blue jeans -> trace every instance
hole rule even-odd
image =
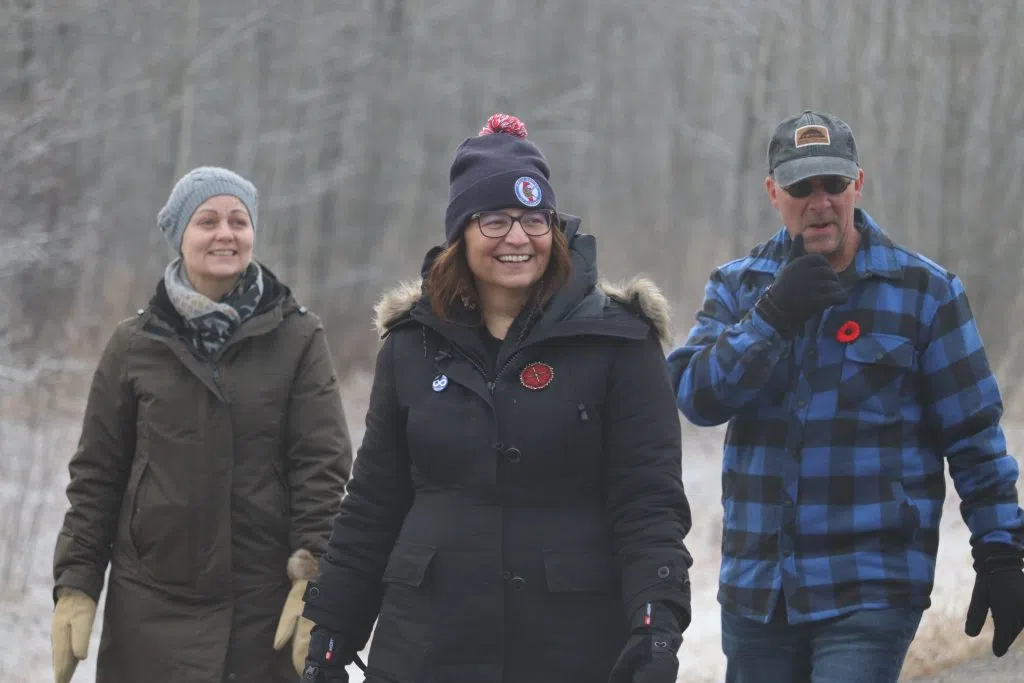
[[[762,624],[722,610],[722,647],[727,659],[726,683],[897,683],[907,651],[915,635],[923,613],[921,608],[864,609],[836,618],[816,622],[788,625],[781,596],[769,624]]]

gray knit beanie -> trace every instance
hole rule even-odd
[[[209,198],[220,195],[236,196],[247,208],[254,232],[257,227],[257,215],[258,193],[256,188],[251,182],[232,171],[224,168],[204,166],[193,169],[181,178],[175,185],[165,205],[158,214],[157,223],[167,241],[175,252],[180,253],[182,236],[193,214],[199,206]]]

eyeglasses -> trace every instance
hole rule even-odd
[[[810,196],[814,190],[814,179],[820,180],[820,185],[824,192],[830,195],[838,195],[843,193],[852,181],[851,179],[840,176],[823,176],[815,178],[808,178],[797,182],[784,188],[789,195],[795,198],[805,198]]]
[[[517,217],[498,211],[492,211],[480,212],[470,217],[476,221],[482,235],[488,238],[497,239],[507,235],[515,222],[519,222],[524,232],[530,237],[539,237],[548,233],[551,229],[555,214],[554,210],[529,211]]]

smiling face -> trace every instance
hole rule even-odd
[[[254,234],[249,214],[243,202],[235,196],[219,195],[209,199],[199,206],[191,217],[182,237],[181,252],[186,274],[195,289],[214,300],[219,300],[233,285],[250,264],[252,257]]]
[[[510,230],[502,237],[485,237],[477,219],[473,219],[467,227],[464,234],[467,261],[474,278],[476,286],[485,299],[487,292],[516,293],[525,297],[532,285],[539,281],[546,271],[551,257],[552,235],[550,228],[545,234],[538,236],[529,236],[519,221],[513,222]],[[502,210],[505,214],[519,218],[525,214],[522,209],[511,208]]]
[[[861,195],[864,179],[864,171],[860,170],[857,178],[851,180],[839,191],[841,184],[831,176],[809,178],[791,186],[793,193],[778,185],[770,174],[766,180],[766,188],[771,202],[778,212],[791,237],[803,234],[807,252],[815,252],[823,254],[835,270],[842,270],[852,262],[860,243],[859,235],[854,225],[854,211],[856,203]]]

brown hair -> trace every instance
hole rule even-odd
[[[450,321],[459,308],[475,310],[479,307],[478,295],[466,255],[463,230],[456,238],[454,242],[438,254],[431,265],[426,281],[426,287],[432,311],[443,321]],[[556,216],[552,232],[552,242],[549,264],[544,274],[533,286],[528,298],[538,308],[546,304],[550,299],[570,278],[572,267],[567,238]]]

